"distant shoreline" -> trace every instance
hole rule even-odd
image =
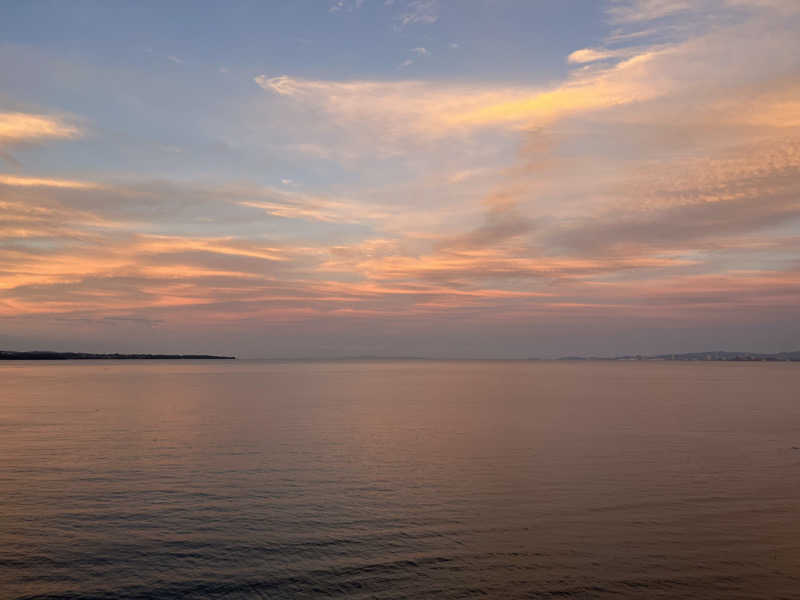
[[[800,362],[800,351],[773,353],[711,351],[705,352],[652,355],[592,356],[568,356],[552,358],[496,358],[490,357],[474,358],[453,358],[414,356],[354,356],[334,357],[289,357],[252,359],[273,362],[329,362],[370,361],[568,361],[639,361],[724,362]],[[63,352],[47,351],[8,351],[0,350],[0,361],[19,360],[237,360],[236,356],[193,354],[144,354]]]
[[[571,356],[558,359],[564,361],[598,360],[625,361],[698,361],[721,362],[793,362],[800,361],[800,351],[771,353],[716,351],[704,352],[682,353],[655,355],[630,355],[611,357],[587,357]]]
[[[236,360],[235,356],[198,355],[146,354],[121,354],[117,353],[103,354],[68,352],[40,351],[0,351],[0,360]]]

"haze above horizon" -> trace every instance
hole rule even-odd
[[[4,3],[0,16],[0,347],[105,353],[219,354],[262,357],[371,355],[524,358],[534,356],[668,354],[723,347],[765,353],[795,351],[800,345],[800,7],[796,0],[578,0],[563,3],[516,0],[291,0],[271,2]]]

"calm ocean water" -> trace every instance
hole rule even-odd
[[[349,361],[337,362],[144,362],[0,363],[0,599],[398,598],[800,598],[800,364],[685,363]]]

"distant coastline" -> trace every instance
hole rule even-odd
[[[628,355],[612,357],[585,357],[573,356],[563,357],[557,360],[571,361],[590,360],[606,360],[627,361],[636,360],[659,361],[706,361],[739,362],[793,362],[800,361],[800,351],[772,353],[736,352],[722,351],[711,351],[707,352],[681,353],[654,355]]]
[[[0,360],[235,360],[236,356],[192,355],[150,354],[122,354],[116,353],[104,354],[69,352],[39,351],[6,351],[0,350]]]
[[[318,357],[287,357],[265,358],[259,360],[274,362],[311,362],[386,361],[705,361],[728,362],[800,362],[800,350],[788,352],[768,353],[716,351],[651,355],[588,356],[575,355],[552,358],[533,357],[521,358],[469,357],[397,356],[365,355]]]
[[[424,361],[461,360],[484,361],[490,360],[535,361],[545,360],[568,361],[697,361],[720,362],[800,362],[800,350],[788,352],[765,353],[718,351],[647,355],[593,356],[582,356],[576,355],[553,358],[493,358],[489,357],[477,358],[455,358],[412,356],[381,356],[363,355],[339,357],[308,357],[266,358],[261,360],[273,362],[296,361],[306,362],[369,361]],[[97,353],[40,351],[14,351],[0,350],[0,361],[9,360],[237,360],[236,356],[193,354],[148,354]]]
[[[256,359],[271,362],[325,362],[398,361],[556,361],[699,361],[734,362],[800,362],[800,350],[788,352],[767,353],[715,351],[650,355],[588,356],[581,356],[577,355],[558,357],[530,357],[518,358],[508,357],[504,358],[490,357],[458,357],[370,355],[336,356],[322,357],[318,356],[304,357],[274,357]]]

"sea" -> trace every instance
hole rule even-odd
[[[45,361],[0,363],[0,599],[11,600],[402,598],[739,598],[800,599],[800,364],[629,361],[433,361],[428,360],[238,361]]]

